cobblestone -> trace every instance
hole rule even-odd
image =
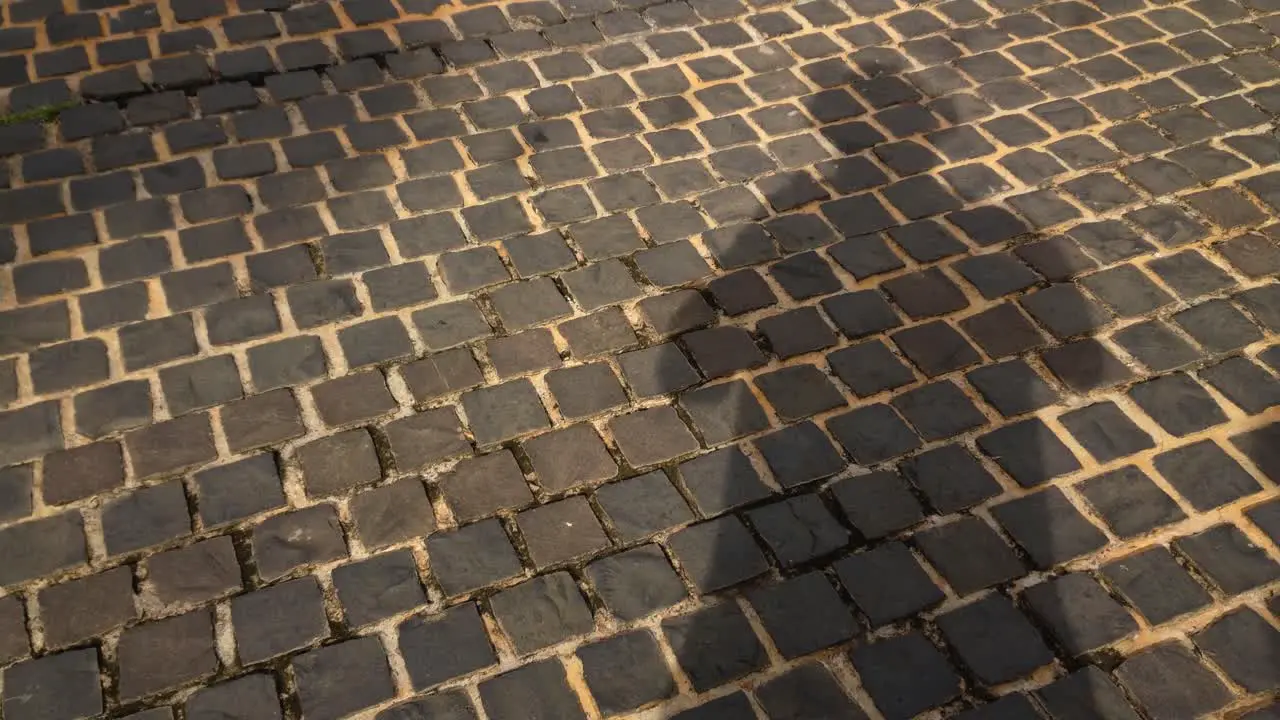
[[[1280,202],[1275,8],[1262,3],[817,0],[797,4],[580,0],[461,4],[418,0],[175,2],[165,6],[31,0],[0,7],[0,107],[12,114],[58,106],[57,118],[0,125],[0,377],[0,663],[5,717],[273,718],[746,717],[1270,717],[1280,559],[1276,525]]]
[[[425,689],[446,680],[492,664],[496,658],[475,605],[463,604],[431,618],[410,618],[399,629],[399,643],[414,686]]]
[[[389,699],[396,694],[384,651],[375,637],[360,637],[306,652],[292,660],[298,684],[298,694],[305,712],[324,718],[336,718]]]
[[[800,657],[844,641],[856,633],[856,626],[846,606],[842,603],[826,578],[819,573],[809,573],[772,586],[753,591],[748,597],[780,653],[787,658]]]
[[[168,604],[179,604],[204,602],[230,592],[240,590],[242,585],[234,547],[230,537],[219,536],[181,548],[157,554],[148,561],[148,578],[157,599]]]
[[[183,615],[136,625],[122,633],[117,653],[120,666],[120,698],[134,699],[168,689],[212,675],[217,670],[217,660],[214,647],[214,617],[208,609],[193,611]]]
[[[850,657],[876,704],[892,717],[909,717],[928,709],[942,705],[957,696],[960,690],[960,680],[941,652],[922,634],[915,632],[857,648]]]
[[[47,588],[39,594],[39,605],[45,621],[45,641],[54,648],[69,645],[119,626],[137,617],[131,575],[127,568],[117,568],[112,570]]]
[[[197,692],[186,704],[186,713],[192,717],[207,718],[227,714],[240,715],[248,717],[277,718],[281,716],[280,704],[275,691],[275,683],[270,675],[258,673],[248,675],[238,679],[208,687]]]
[[[46,715],[61,716],[86,716],[100,713],[104,706],[99,680],[99,657],[95,649],[81,649],[30,660],[10,667],[5,673],[6,685],[4,700],[6,714],[32,718]]]
[[[758,668],[765,660],[764,648],[754,634],[743,611],[731,603],[707,608],[688,615],[675,617],[663,622],[663,630],[681,668],[689,677],[695,688],[715,687]]]
[[[518,653],[526,654],[560,642],[570,637],[590,632],[594,624],[591,612],[572,578],[565,572],[557,572],[531,580],[499,593],[492,598],[491,603],[495,617],[506,635],[510,637]]]
[[[322,591],[312,577],[289,581],[237,597],[232,604],[232,623],[236,631],[237,650],[242,662],[251,664],[307,646],[326,635],[329,628],[324,613]]]
[[[670,697],[676,693],[677,687],[661,656],[659,647],[653,636],[643,631],[636,631],[584,646],[577,653],[583,665],[584,677],[593,695],[603,712],[614,714],[629,711]]]

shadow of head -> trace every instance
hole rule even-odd
[[[1184,667],[1200,697],[1183,706],[1219,707],[1227,696],[1220,682],[1179,645],[1126,661],[1114,645],[1136,634],[1161,581],[1209,597],[1164,547],[1158,545],[1087,570],[1089,556],[1186,519],[1191,513],[1262,489],[1211,440],[1203,450],[1241,470],[1240,484],[1203,505],[1167,453],[1135,466],[1124,459],[1152,454],[1159,444],[1227,421],[1211,392],[1184,370],[1263,338],[1253,319],[1222,298],[1188,308],[1171,276],[1186,272],[1231,275],[1196,250],[1180,250],[1160,268],[1137,263],[1208,237],[1207,227],[1185,206],[1149,202],[1129,185],[1144,181],[1095,170],[1120,156],[1090,134],[1069,135],[1043,150],[1017,149],[991,162],[995,141],[1014,148],[1096,123],[1094,113],[1074,100],[1046,101],[1028,115],[999,115],[986,96],[955,92],[942,74],[903,80],[890,50],[855,53],[876,69],[865,78],[799,100],[836,156],[815,144],[808,169],[759,169],[754,146],[712,154],[711,165],[741,171],[744,185],[702,207],[721,225],[701,235],[702,246],[719,268],[698,293],[686,290],[640,303],[642,318],[669,355],[654,386],[676,394],[675,407],[709,452],[667,465],[668,477],[700,519],[667,541],[673,560],[700,594],[736,590],[783,658],[797,658],[896,624],[907,632],[856,646],[850,656],[864,688],[886,717],[907,717],[941,706],[965,705],[1014,680],[1034,678],[1037,703],[1052,713],[1124,712],[1150,688],[1136,678],[1151,667]],[[746,612],[730,601],[683,618],[671,639],[677,655],[724,652],[706,688],[749,672],[757,658]],[[777,123],[814,124],[792,105],[766,109]],[[1209,317],[1240,326],[1215,350]],[[1261,457],[1261,437],[1236,442],[1236,452]],[[1268,370],[1241,358],[1261,381],[1276,383]],[[1032,713],[1026,695],[1000,701]],[[979,66],[991,60],[975,54],[957,64]],[[1008,91],[1041,92],[1025,83]]]

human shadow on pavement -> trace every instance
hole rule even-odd
[[[834,198],[803,171],[782,172],[754,185],[781,216],[704,233],[706,249],[727,270],[668,314],[684,331],[711,323],[707,299],[724,315],[718,326],[684,333],[677,341],[708,382],[678,394],[679,411],[713,451],[672,468],[671,475],[704,522],[676,532],[667,543],[674,558],[701,594],[734,588],[788,662],[854,638],[852,650],[795,667],[754,689],[755,701],[768,713],[801,706],[814,717],[862,717],[838,685],[851,667],[861,691],[888,719],[974,707],[956,717],[1138,717],[1136,709],[1183,718],[1226,706],[1234,693],[1201,659],[1221,639],[1166,640],[1132,653],[1135,635],[1206,607],[1210,547],[1249,545],[1239,527],[1188,517],[1264,490],[1212,439],[1157,454],[1173,438],[1200,432],[1227,420],[1209,391],[1181,369],[1203,367],[1225,353],[1197,347],[1191,310],[1135,262],[1208,235],[1200,221],[1180,206],[1133,198],[1127,213],[1100,218],[1077,196],[1083,211],[1049,188],[1010,197],[1014,183],[984,165],[953,166],[910,133],[890,141],[860,119],[822,128],[823,136],[849,153],[815,166],[827,184],[855,193],[890,181],[881,164],[906,177],[881,189],[898,214],[868,192]],[[763,666],[765,656],[740,605],[727,601],[663,624],[680,664],[708,669],[694,689],[712,689]],[[913,119],[921,133],[970,133],[976,123],[942,124],[921,105],[908,101],[876,114]],[[745,694],[734,691],[681,717],[755,717]],[[1265,470],[1276,462],[1263,437],[1239,435],[1231,448]],[[1226,360],[1266,385],[1278,382],[1263,366],[1239,355]],[[682,357],[662,380],[674,388],[693,384]],[[1246,607],[1221,622],[1232,629],[1266,621]],[[1265,667],[1280,673],[1263,640],[1242,639]],[[1226,372],[1209,370],[1199,377],[1231,398]],[[1192,478],[1217,463],[1239,474]],[[949,163],[942,172],[951,190],[927,169]],[[1190,538],[1166,532],[1180,522]]]

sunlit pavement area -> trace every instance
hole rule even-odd
[[[124,717],[146,720],[737,718],[1277,719],[1280,682],[1280,223],[1280,1],[764,0],[532,0],[453,6],[430,0],[171,0],[24,0],[4,4],[0,35],[0,323],[0,692],[5,720]]]

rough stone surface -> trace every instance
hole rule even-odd
[[[435,616],[409,618],[399,629],[399,643],[414,686],[423,689],[494,663],[496,656],[477,610],[473,604],[461,604]]]
[[[121,670],[119,693],[122,698],[134,699],[210,676],[217,669],[213,615],[208,609],[202,609],[174,617],[144,623],[126,630],[121,636],[118,654]]]
[[[54,647],[71,644],[118,626],[136,618],[138,614],[132,580],[127,568],[117,568],[105,572],[47,588],[40,595],[39,603],[45,623],[46,641]]]
[[[232,622],[236,632],[238,653],[245,664],[257,662],[305,647],[327,634],[328,626],[323,610],[323,601],[320,586],[310,577],[289,581],[240,596],[232,602]]]
[[[11,666],[5,672],[6,688],[4,698],[5,713],[19,718],[60,717],[82,717],[95,715],[101,712],[104,705],[99,676],[99,660],[97,650],[88,648],[50,655]]]
[[[890,718],[1261,717],[1273,707],[1280,464],[1280,142],[1280,27],[1275,0],[802,0],[340,0],[297,4],[288,0],[20,0],[0,10],[0,333],[0,698],[5,718],[385,718]]]

